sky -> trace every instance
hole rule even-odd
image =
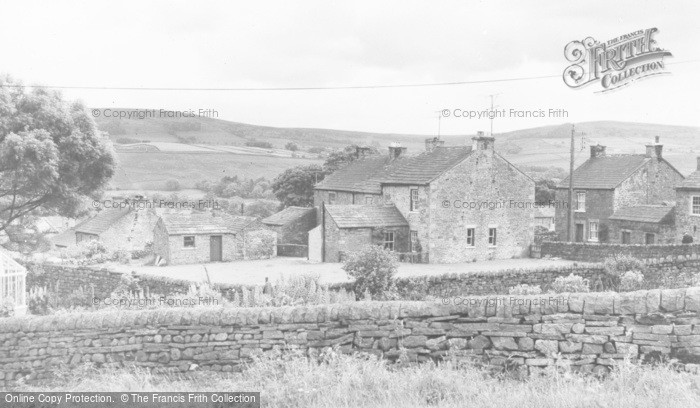
[[[462,1],[245,1],[16,1],[0,0],[0,12],[5,17],[0,27],[0,71],[31,85],[92,87],[209,88],[332,87],[456,82],[546,76],[552,78],[432,87],[288,91],[208,91],[62,90],[66,98],[83,100],[90,108],[120,107],[175,110],[215,109],[220,119],[266,126],[327,128],[388,133],[436,134],[439,126],[443,134],[469,134],[490,128],[489,119],[454,117],[455,108],[462,111],[487,109],[494,94],[496,108],[521,111],[565,109],[569,117],[497,118],[493,123],[495,133],[548,125],[605,120],[700,126],[696,97],[700,94],[700,55],[700,2],[694,1]],[[589,37],[604,41],[651,26],[659,29],[654,39],[674,56],[665,60],[670,74],[649,78],[614,92],[596,93],[594,88],[570,89],[560,77],[569,63],[564,56],[565,45]],[[438,119],[446,108],[450,115]]]

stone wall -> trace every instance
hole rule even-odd
[[[685,245],[681,244],[671,245],[634,245],[612,244],[595,244],[560,242],[550,242],[546,241],[541,244],[541,256],[559,258],[577,261],[590,262],[600,262],[608,257],[620,255],[629,255],[644,261],[661,262],[681,262],[700,259],[700,244]]]
[[[700,288],[622,293],[565,294],[548,296],[517,296],[454,298],[437,303],[419,302],[376,302],[277,308],[178,308],[138,311],[129,310],[34,317],[0,319],[0,387],[7,389],[20,379],[33,383],[50,376],[54,368],[91,362],[110,370],[128,363],[159,370],[186,371],[193,370],[238,371],[257,354],[292,348],[312,356],[329,347],[338,347],[340,352],[363,351],[391,360],[404,356],[409,362],[448,359],[473,361],[495,370],[509,369],[521,375],[538,373],[554,366],[565,366],[576,371],[602,373],[627,358],[633,361],[651,357],[666,356],[679,359],[687,370],[697,371],[700,357]]]

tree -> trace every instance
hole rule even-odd
[[[555,200],[556,183],[550,179],[541,179],[536,181],[535,192],[535,201],[538,203],[549,203]]]
[[[64,101],[59,92],[38,88],[28,91],[18,82],[8,77],[0,78],[0,96],[0,231],[4,230],[14,221],[40,208],[51,210],[65,216],[76,216],[82,208],[81,204],[86,197],[97,199],[115,171],[116,157],[109,139],[100,133],[92,118],[81,103]]]
[[[330,174],[359,158],[357,151],[358,145],[348,145],[343,150],[332,152],[325,161],[323,167],[327,174]],[[373,155],[379,153],[375,147],[368,147],[368,153]]]
[[[272,189],[275,195],[284,207],[294,206],[309,207],[313,205],[313,192],[315,183],[320,181],[324,178],[326,174],[323,168],[319,165],[311,164],[313,165],[299,166],[288,169],[276,177],[272,184]]]
[[[298,149],[298,145],[295,143],[290,141],[286,144],[285,145],[285,149],[291,151],[297,151]]]

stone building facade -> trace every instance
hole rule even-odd
[[[263,230],[262,224],[253,217],[235,217],[223,214],[207,213],[191,213],[163,214],[158,221],[154,229],[154,242],[153,249],[156,256],[162,258],[169,265],[241,260],[247,258],[246,249],[250,232]]]
[[[573,175],[574,193],[572,206],[574,210],[574,224],[572,230],[575,242],[607,242],[610,238],[610,227],[609,218],[620,208],[650,205],[667,205],[672,206],[675,195],[674,187],[684,179],[683,175],[663,157],[663,148],[657,136],[655,144],[646,145],[646,154],[607,155],[605,146],[591,146],[591,157],[582,165],[576,169]],[[569,205],[568,191],[569,187],[569,178],[557,185],[555,196],[556,205],[555,218],[555,227],[559,240],[567,240]]]
[[[700,157],[697,157],[697,170],[676,186],[676,202],[677,200],[676,215],[677,235],[681,240],[684,235],[692,236],[694,244],[700,242]]]
[[[427,139],[425,152],[416,156],[407,156],[405,148],[390,146],[388,156],[367,157],[354,162],[323,180],[315,189],[315,204],[319,209],[319,222],[324,222],[329,207],[353,206],[359,218],[376,213],[376,208],[388,207],[396,210],[407,223],[406,242],[397,242],[394,250],[405,254],[419,254],[420,261],[435,263],[454,263],[527,256],[534,237],[534,181],[494,151],[495,140],[480,133],[470,146],[444,146],[439,139]],[[327,261],[334,261],[341,249],[331,248],[341,241],[355,245],[361,243],[377,243],[368,231],[343,232],[329,223],[324,226]],[[336,238],[340,233],[345,234],[344,239]],[[360,214],[363,206],[367,214]],[[403,235],[403,231],[397,231],[397,236]]]
[[[675,215],[675,206],[649,206],[623,207],[616,211],[609,219],[609,229],[608,242],[615,244],[641,245],[672,244],[679,242],[676,232]]]
[[[109,250],[140,250],[145,248],[147,244],[153,242],[153,229],[158,219],[156,212],[151,208],[139,210],[128,208],[121,209],[115,208],[113,209],[104,209],[94,216],[78,224],[73,229],[75,238],[65,242],[71,246],[85,241],[98,240],[104,244]]]

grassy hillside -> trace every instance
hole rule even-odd
[[[166,180],[176,177],[186,189],[199,180],[217,180],[226,175],[236,174],[248,177],[274,177],[286,169],[300,164],[321,163],[323,159],[306,151],[311,148],[338,149],[351,144],[369,144],[383,149],[393,142],[401,143],[412,154],[424,151],[424,139],[434,135],[389,134],[306,128],[279,128],[246,124],[215,119],[199,118],[168,119],[164,118],[117,119],[101,117],[96,118],[99,128],[109,133],[112,140],[117,142],[120,166],[113,182],[114,187],[124,189],[159,189]],[[608,153],[643,153],[645,144],[653,142],[655,136],[661,136],[666,158],[686,175],[695,169],[696,157],[700,152],[700,128],[664,125],[606,121],[577,123],[575,140],[576,164],[580,164],[588,158],[590,145],[599,143],[608,146]],[[571,124],[525,129],[496,135],[496,149],[517,166],[550,166],[568,169]],[[449,135],[442,137],[448,145],[471,143],[471,135]],[[301,150],[293,154],[283,148],[287,142],[295,142]],[[269,142],[273,148],[246,147],[249,142]]]

